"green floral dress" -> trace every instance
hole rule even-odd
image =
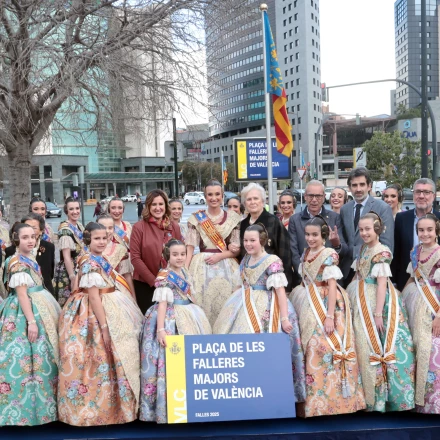
[[[58,340],[57,329],[60,307],[53,297],[43,286],[41,274],[21,262],[17,254],[6,261],[7,278],[10,291],[8,298],[0,304],[0,426],[10,425],[31,426],[44,424],[57,420],[57,404],[56,399],[58,375],[57,363],[58,359]],[[38,336],[36,342],[30,343],[27,336],[27,322],[19,302],[15,287],[27,285],[27,291],[38,328]],[[35,263],[35,267],[39,269],[34,258],[30,257]]]

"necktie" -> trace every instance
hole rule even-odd
[[[362,204],[356,204],[355,209],[354,225],[354,229],[356,230],[358,226],[358,224],[360,217],[360,213],[362,206]]]

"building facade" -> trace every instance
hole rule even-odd
[[[394,5],[395,11],[395,46],[396,78],[410,82],[419,89],[421,88],[421,0],[396,0]],[[440,0],[426,0],[427,20],[426,26],[427,36],[427,89],[428,99],[432,100],[439,96],[439,11]],[[420,104],[421,100],[418,94],[406,85],[397,84],[396,93],[396,103],[397,109],[401,103],[407,108],[413,108]]]
[[[227,161],[233,161],[232,143],[234,137],[245,135],[254,136],[255,132],[265,128],[264,81],[263,60],[262,25],[259,1],[247,0],[244,10],[226,18],[208,16],[206,28],[208,76],[208,101],[211,112],[209,127],[212,141],[205,144],[204,155],[207,161],[219,162],[222,151]],[[296,153],[293,162],[294,172],[299,164],[299,148],[303,153],[303,162],[315,164],[315,149],[314,138],[322,119],[320,80],[320,22],[319,1],[311,0],[268,0],[268,13],[276,43],[278,58],[288,98],[288,114],[291,121]],[[318,160],[322,154],[322,141],[319,135],[318,150]],[[317,177],[321,177],[322,165],[317,163]]]

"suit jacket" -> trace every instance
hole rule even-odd
[[[40,266],[43,278],[44,286],[48,291],[54,295],[54,288],[52,282],[54,276],[55,262],[55,247],[53,243],[44,240],[40,240],[39,248],[37,252],[36,260],[39,265]],[[5,251],[6,258],[14,255],[16,251],[15,245],[10,245]]]
[[[295,271],[298,271],[301,256],[303,252],[308,246],[305,237],[305,226],[312,217],[308,213],[307,208],[304,208],[302,212],[297,213],[290,217],[288,231],[290,239],[290,246],[292,257],[292,263]],[[336,226],[340,237],[341,247],[338,253],[341,260],[345,254],[346,255],[348,251],[348,247],[343,237],[340,216],[339,214],[322,207],[321,215],[325,220],[330,228],[332,229]],[[331,243],[327,239],[326,246],[328,247],[332,247]]]
[[[362,238],[360,237],[358,228],[354,229],[354,209],[356,202],[353,200],[342,206],[340,213],[344,239],[348,246],[348,252],[340,266],[345,279],[348,275],[352,264],[358,255],[363,242]],[[382,201],[373,197],[369,196],[361,215],[363,215],[371,211],[376,212],[381,218],[385,226],[385,230],[379,237],[380,242],[390,248],[392,253],[394,249],[394,220],[392,210],[389,205]]]
[[[415,208],[407,211],[396,214],[394,234],[395,243],[393,259],[391,265],[391,269],[393,276],[393,281],[401,292],[410,276],[406,273],[407,267],[410,261],[410,252],[414,245],[414,224]],[[440,212],[436,211],[432,212],[440,219]]]
[[[293,287],[295,287],[294,282],[299,283],[293,272],[292,268],[291,255],[289,243],[289,237],[286,229],[278,218],[264,209],[255,223],[262,223],[267,230],[269,240],[265,247],[265,251],[269,254],[277,255],[282,261],[284,267],[284,271],[289,285],[286,288],[286,292],[290,292]],[[241,257],[243,257],[246,252],[243,245],[243,241],[245,230],[249,226],[250,214],[242,220],[240,227]]]

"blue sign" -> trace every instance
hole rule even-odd
[[[244,181],[267,180],[267,143],[265,138],[238,138],[234,139],[235,149],[235,159],[236,181]],[[274,180],[291,180],[291,157],[287,157],[276,150],[276,141],[273,137],[272,142],[272,168]]]
[[[403,137],[406,138],[412,138],[417,137],[417,132],[415,131],[409,132],[411,131],[403,131]]]
[[[262,334],[191,336],[167,336],[166,361],[167,401],[168,423],[214,422],[218,421],[285,418],[295,417],[295,406],[290,341],[287,334]]]

